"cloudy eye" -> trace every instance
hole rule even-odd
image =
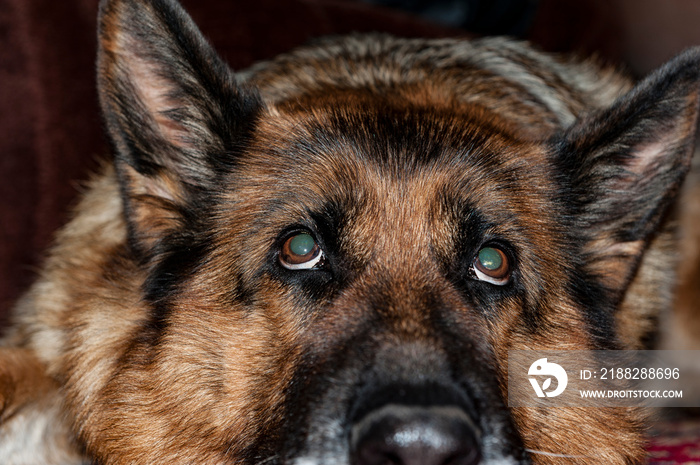
[[[303,232],[290,236],[283,244],[280,251],[279,258],[281,265],[290,270],[298,270],[311,269],[321,265],[324,256],[323,252],[314,239],[310,234]]]
[[[497,285],[503,285],[508,284],[511,272],[511,268],[508,257],[504,251],[494,246],[489,246],[480,249],[473,263],[473,270],[477,279]]]

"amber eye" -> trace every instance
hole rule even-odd
[[[504,285],[508,283],[511,273],[511,269],[508,257],[505,252],[494,246],[481,248],[473,264],[473,269],[476,276],[479,280],[491,283],[497,285]]]
[[[294,235],[285,240],[281,248],[279,256],[280,263],[287,269],[294,270],[311,269],[320,265],[323,259],[323,252],[314,239],[310,234],[303,232]]]

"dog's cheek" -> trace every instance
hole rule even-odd
[[[513,420],[524,444],[535,464],[544,465],[589,463],[624,464],[641,462],[644,457],[644,412],[638,409],[550,408],[537,408],[519,407],[510,409]],[[498,361],[495,368],[499,375],[501,394],[504,399],[508,399],[508,355],[511,350],[581,350],[595,347],[596,342],[590,330],[590,322],[580,307],[571,301],[571,297],[555,295],[537,310],[543,314],[539,324],[534,327],[525,322],[517,306],[511,306],[510,311],[503,313],[503,317],[489,326],[489,336]],[[589,444],[597,444],[594,449]]]
[[[220,306],[215,302],[197,299],[179,301],[170,313],[167,328],[157,346],[136,341],[124,357],[120,368],[103,388],[91,397],[90,409],[80,416],[83,437],[98,456],[112,461],[158,463],[178,458],[188,461],[224,461],[228,457],[242,457],[265,432],[272,430],[279,421],[279,407],[290,377],[289,361],[295,358],[293,342],[286,337],[290,332],[280,328],[285,324],[261,312],[248,314],[240,309]],[[152,448],[153,441],[158,441],[159,448]]]
[[[135,302],[130,290],[141,287],[147,279],[142,271],[137,272],[132,261],[111,252],[112,264],[100,264],[99,280],[121,280],[118,287],[85,281],[73,289],[113,289],[111,295],[83,295],[77,300],[92,309],[88,311],[75,311],[67,325],[74,328],[66,345],[73,348],[65,355],[63,372],[69,374],[66,384],[68,400],[77,414],[76,425],[91,452],[109,463],[161,463],[177,457],[188,457],[192,461],[221,461],[244,452],[267,425],[274,424],[284,387],[288,382],[287,367],[293,345],[288,336],[296,331],[288,326],[294,321],[281,310],[267,311],[274,300],[260,295],[266,292],[275,296],[280,294],[270,283],[245,282],[215,264],[201,273],[180,277],[163,304],[168,310],[156,309],[146,299]],[[267,302],[260,311],[251,312],[246,302],[255,297]],[[163,447],[153,448],[153,440]]]
[[[223,295],[215,297],[206,313],[179,313],[173,317],[173,328],[182,333],[179,339],[186,347],[174,347],[167,353],[191,353],[188,365],[194,367],[198,375],[210,379],[199,387],[203,393],[211,387],[214,377],[219,385],[216,392],[210,393],[211,407],[220,410],[217,415],[220,420],[220,440],[225,444],[227,457],[243,457],[258,456],[268,452],[272,455],[279,453],[279,431],[286,418],[285,403],[291,387],[297,384],[297,366],[304,357],[300,341],[301,335],[310,332],[310,320],[323,311],[316,300],[300,296],[296,286],[281,282],[264,273],[259,279],[240,284],[248,290],[240,299],[231,301],[229,296]],[[201,360],[210,360],[213,369],[207,374],[201,367]],[[183,361],[175,361],[175,365],[181,365]],[[191,304],[202,304],[198,301]]]
[[[644,451],[644,416],[642,410],[623,408],[556,408],[555,414],[548,408],[532,408],[520,407],[512,409],[513,418],[522,435],[525,446],[530,452],[534,463],[540,465],[551,465],[593,463],[602,463],[614,465],[625,465],[631,463],[642,463],[646,455]]]

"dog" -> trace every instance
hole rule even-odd
[[[591,61],[549,56],[526,44],[498,38],[421,40],[372,35],[327,38],[236,74],[226,66],[175,0],[102,0],[99,10],[98,95],[115,156],[92,180],[69,223],[60,231],[36,282],[15,307],[13,323],[0,348],[0,453],[4,463],[383,465],[387,464],[632,464],[644,461],[646,413],[638,408],[508,408],[507,359],[509,350],[629,349],[649,347],[673,298],[678,227],[689,221],[675,204],[692,159],[700,86],[700,51],[687,51],[638,83]]]

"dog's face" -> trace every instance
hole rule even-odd
[[[643,454],[639,412],[626,409],[507,409],[506,358],[511,349],[610,349],[636,344],[620,334],[644,334],[620,328],[627,290],[688,166],[697,104],[697,56],[688,53],[605,108],[603,92],[622,93],[623,83],[589,89],[556,80],[558,64],[520,45],[489,41],[474,45],[454,41],[412,42],[382,37],[336,40],[260,66],[238,80],[201,38],[189,19],[172,1],[104,1],[101,13],[100,94],[107,126],[113,141],[127,237],[101,252],[94,293],[84,294],[65,332],[71,342],[60,367],[77,427],[90,452],[106,463],[190,463],[401,464],[630,463]],[[97,304],[110,317],[98,319]]]

